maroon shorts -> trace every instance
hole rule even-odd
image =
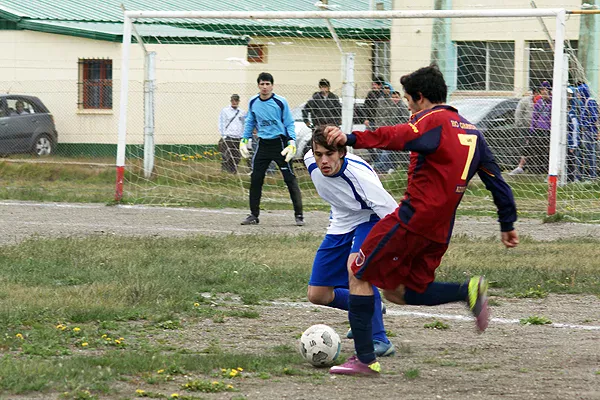
[[[373,227],[363,243],[358,256],[351,267],[356,278],[367,281],[384,290],[395,290],[400,284],[419,293],[424,292],[426,288],[435,278],[435,271],[447,249],[448,245],[443,243],[434,242],[422,236],[409,231],[400,225],[399,220],[396,213],[391,213],[381,220]]]

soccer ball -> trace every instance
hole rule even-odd
[[[322,324],[318,324],[310,327],[303,333],[300,339],[299,348],[300,353],[304,359],[314,366],[327,366],[332,365],[339,355],[341,348],[341,341],[339,335],[329,326]]]

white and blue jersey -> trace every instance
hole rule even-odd
[[[330,225],[327,230],[327,234],[339,235],[354,231],[361,224],[381,218],[392,212],[399,206],[394,199],[383,187],[381,182],[371,166],[361,158],[352,154],[347,154],[344,159],[343,164],[339,172],[332,176],[324,176],[317,166],[312,150],[304,156],[304,161],[316,189],[321,198],[331,205]]]
[[[256,127],[258,137],[262,139],[275,139],[283,136],[294,141],[296,137],[293,117],[286,99],[273,93],[269,99],[265,100],[261,99],[259,94],[252,97],[249,102],[248,112],[246,117],[243,137],[248,139],[252,138],[253,131]]]

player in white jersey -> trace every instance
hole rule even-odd
[[[349,289],[348,267],[356,257],[365,238],[375,223],[381,218],[395,210],[398,204],[384,188],[377,175],[369,164],[361,158],[352,154],[347,154],[345,146],[334,147],[328,144],[323,134],[323,126],[313,133],[313,149],[305,154],[304,161],[316,189],[320,196],[331,205],[330,223],[325,237],[316,254],[308,288],[308,298],[311,303],[349,310]],[[373,334],[373,342],[376,354],[380,357],[393,355],[396,349],[386,336],[381,309],[382,305],[378,290],[374,287],[375,301],[375,312],[372,320]]]

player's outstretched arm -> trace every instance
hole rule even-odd
[[[327,126],[324,130],[324,134],[327,139],[328,144],[336,146],[337,145],[345,145],[347,142],[347,135],[342,132],[340,128],[333,126]]]
[[[502,232],[501,235],[501,240],[504,245],[508,248],[512,248],[516,247],[519,243],[518,235],[516,230],[512,229],[514,230],[507,232]]]

